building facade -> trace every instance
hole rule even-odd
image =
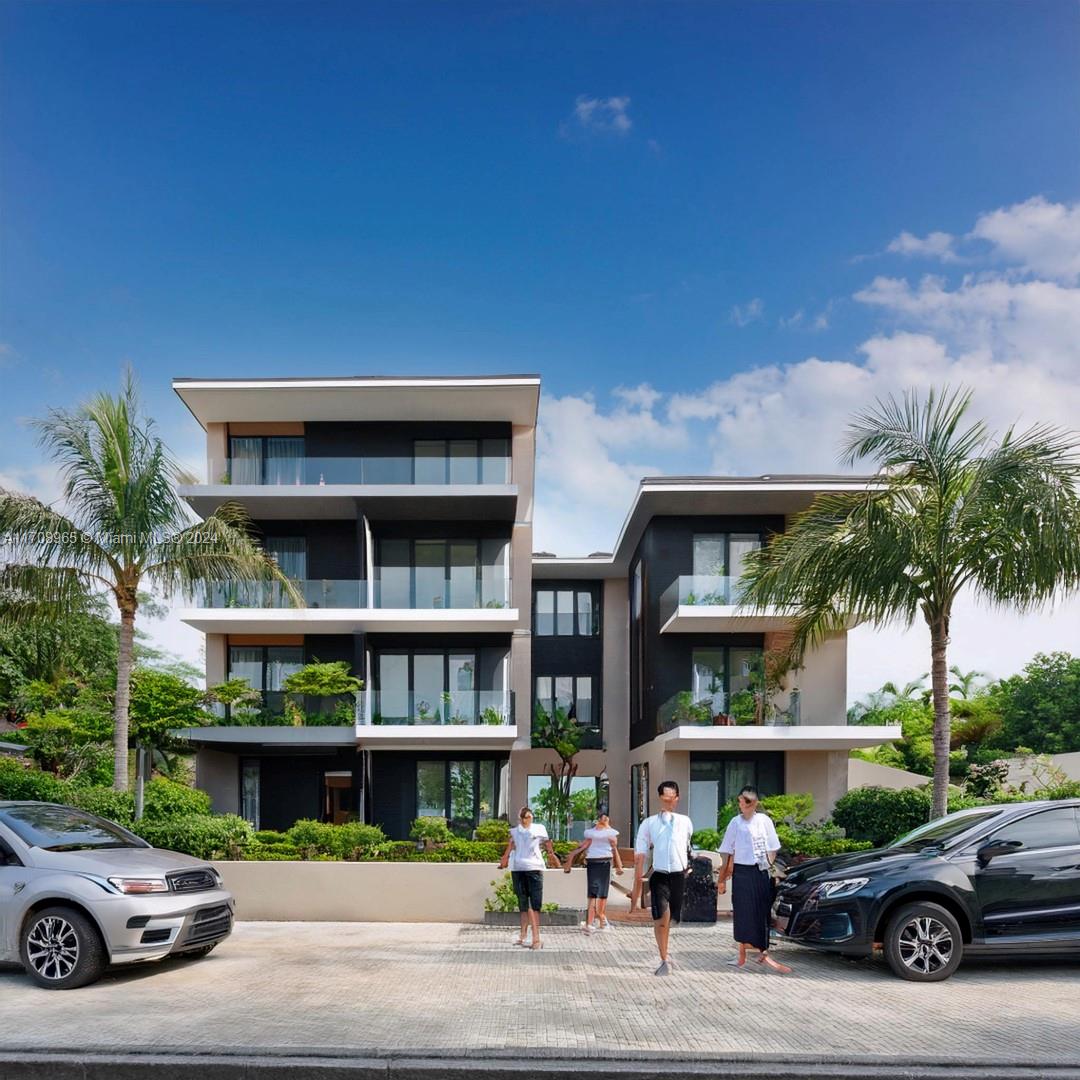
[[[486,818],[511,815],[528,800],[544,805],[554,753],[532,746],[533,718],[559,710],[581,730],[574,806],[582,816],[598,798],[626,836],[650,810],[657,781],[676,778],[686,794],[684,805],[699,827],[715,825],[718,811],[746,781],[770,792],[811,791],[822,815],[846,789],[848,750],[898,737],[899,731],[846,725],[846,632],[821,644],[798,672],[777,673],[770,660],[786,641],[784,612],[750,613],[739,607],[740,561],[823,491],[860,489],[867,480],[847,477],[674,478],[642,480],[613,552],[576,559],[532,552],[535,434],[540,382],[536,376],[510,377],[176,380],[174,388],[207,433],[207,482],[182,488],[180,493],[201,516],[230,501],[244,506],[261,541],[305,600],[298,607],[277,587],[212,583],[182,619],[205,633],[207,686],[243,678],[258,694],[258,702],[230,704],[216,725],[186,733],[196,750],[197,784],[211,793],[216,811],[239,813],[260,828],[286,828],[299,818],[377,822],[391,837],[405,837],[416,816],[443,816],[464,836]],[[365,689],[353,698],[300,698],[284,693],[284,679],[311,662],[344,661]]]

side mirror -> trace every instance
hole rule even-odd
[[[982,866],[986,866],[993,858],[1019,850],[1024,846],[1021,840],[996,840],[992,839],[977,850],[977,861]]]

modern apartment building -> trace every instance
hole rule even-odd
[[[650,808],[650,790],[663,777],[679,780],[696,825],[714,825],[717,809],[748,780],[768,791],[812,791],[822,813],[847,789],[847,751],[898,737],[897,729],[846,726],[846,633],[826,641],[778,685],[765,678],[766,654],[783,644],[785,613],[741,610],[736,585],[741,559],[823,491],[861,489],[868,481],[849,477],[673,478],[643,480],[612,552],[577,559],[532,553],[533,482],[539,377],[179,380],[173,386],[207,433],[208,477],[180,493],[200,515],[230,500],[245,506],[268,549],[305,599],[294,607],[277,588],[215,584],[181,618],[206,634],[207,685],[243,677],[261,694],[259,712],[234,706],[218,725],[187,733],[197,750],[197,783],[212,794],[215,810],[238,812],[262,828],[285,828],[301,817],[374,821],[401,838],[417,815],[445,816],[462,832],[487,818],[511,813],[540,790],[553,752],[531,747],[536,710],[563,709],[583,730],[577,782],[598,784],[619,829],[633,829]],[[365,688],[355,700],[307,699],[288,707],[282,684],[289,674],[314,661],[346,661]],[[287,709],[302,725],[280,723]]]

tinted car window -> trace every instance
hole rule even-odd
[[[0,819],[26,844],[46,849],[104,848],[111,847],[144,847],[150,845],[118,826],[94,815],[68,807],[41,804],[12,807],[0,812]]]
[[[1039,812],[1004,826],[994,831],[990,839],[994,841],[1020,841],[1025,849],[1036,849],[1080,845],[1080,830],[1075,809],[1071,807],[1062,807]]]
[[[930,845],[945,844],[975,827],[1002,813],[1000,806],[983,810],[963,811],[933,821],[916,829],[888,845],[893,848],[908,847],[921,847]]]

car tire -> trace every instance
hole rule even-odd
[[[208,945],[175,954],[178,959],[200,959],[210,954],[216,947],[219,942],[215,942]]]
[[[35,912],[25,923],[20,940],[20,955],[25,971],[34,982],[45,988],[61,990],[81,987],[98,980],[108,965],[108,959],[102,938],[96,926],[82,913],[70,907],[54,906]]]
[[[961,962],[963,949],[962,933],[956,919],[944,906],[924,901],[904,905],[891,916],[884,935],[884,953],[892,972],[909,981],[928,982],[941,981],[951,976]]]

